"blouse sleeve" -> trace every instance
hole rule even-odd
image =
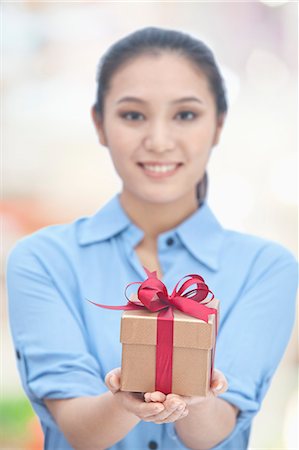
[[[296,296],[298,281],[298,265],[296,260],[290,252],[278,244],[272,243],[261,250],[253,264],[246,281],[241,290],[234,306],[224,319],[221,325],[217,341],[215,367],[222,371],[228,380],[229,387],[227,391],[218,396],[236,406],[240,409],[235,428],[230,435],[213,449],[230,449],[238,443],[241,448],[248,448],[244,442],[244,447],[240,444],[244,439],[248,440],[248,432],[253,418],[259,410],[263,399],[269,387],[273,376],[281,360],[289,341],[294,323],[296,311]],[[169,434],[181,448],[185,448],[177,435],[174,424],[169,424]]]
[[[278,245],[272,244],[261,251],[254,263],[246,282],[241,291],[234,307],[226,318],[219,335],[216,353],[216,364],[229,380],[229,390],[220,397],[234,404],[240,409],[243,415],[257,412],[265,395],[275,371],[284,353],[290,338],[295,319],[296,309],[296,296],[298,281],[298,263],[292,254]]]
[[[7,265],[7,286],[9,305],[9,317],[12,336],[17,358],[17,362],[23,387],[30,400],[40,403],[42,398],[57,398],[57,399],[97,395],[107,391],[99,363],[89,351],[84,326],[84,322],[76,307],[72,305],[72,299],[66,298],[53,282],[41,259],[37,258],[32,251],[32,242],[25,239],[18,242],[9,255]]]

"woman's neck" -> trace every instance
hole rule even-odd
[[[124,189],[120,194],[120,201],[122,206],[126,213],[137,226],[144,231],[146,237],[150,239],[156,239],[159,234],[173,228],[178,225],[195,212],[198,208],[198,203],[195,192],[169,203],[158,203],[148,202],[133,195]]]

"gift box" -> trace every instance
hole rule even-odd
[[[171,392],[181,395],[192,396],[196,395],[206,396],[209,390],[213,358],[215,352],[216,336],[216,314],[210,314],[207,323],[203,320],[192,317],[178,310],[174,310],[172,374]],[[121,391],[142,392],[153,392],[157,389],[155,384],[156,376],[156,350],[158,313],[151,312],[145,309],[143,310],[133,310],[124,312],[121,319],[121,328],[120,339],[122,344]],[[217,310],[219,319],[219,300],[214,299],[209,302],[209,307]],[[132,296],[131,301],[136,301],[136,297]]]
[[[206,396],[209,390],[214,363],[219,319],[219,300],[215,299],[202,277],[197,274],[190,274],[178,281],[170,295],[162,281],[158,279],[156,271],[152,272],[143,267],[148,277],[147,280],[129,283],[126,287],[125,294],[128,301],[126,305],[113,306],[90,302],[100,307],[115,310],[124,310],[121,320],[120,340],[122,344],[121,383],[121,391],[146,392],[160,391],[166,394],[172,393],[189,396]],[[129,298],[126,293],[128,287],[134,284],[140,284],[138,291]],[[181,284],[184,278],[189,279]],[[208,299],[210,293],[212,297]]]

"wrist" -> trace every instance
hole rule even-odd
[[[192,405],[205,404],[209,402],[210,398],[210,396],[205,397],[201,396],[192,396],[194,397],[189,397],[189,399],[186,403],[188,404],[186,405]]]
[[[189,411],[189,416],[193,412],[199,413],[201,410],[206,412],[207,411],[214,408],[216,403],[217,403],[217,398],[213,396],[212,397],[208,396],[209,397],[195,397],[188,405],[187,403],[187,407]]]

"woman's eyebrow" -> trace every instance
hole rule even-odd
[[[116,102],[118,104],[124,102],[131,102],[140,103],[144,104],[147,103],[146,101],[137,97],[129,96],[127,96],[122,98]],[[196,97],[192,97],[186,97],[180,98],[170,102],[172,104],[180,103],[185,102],[197,102],[203,104],[203,101]]]

